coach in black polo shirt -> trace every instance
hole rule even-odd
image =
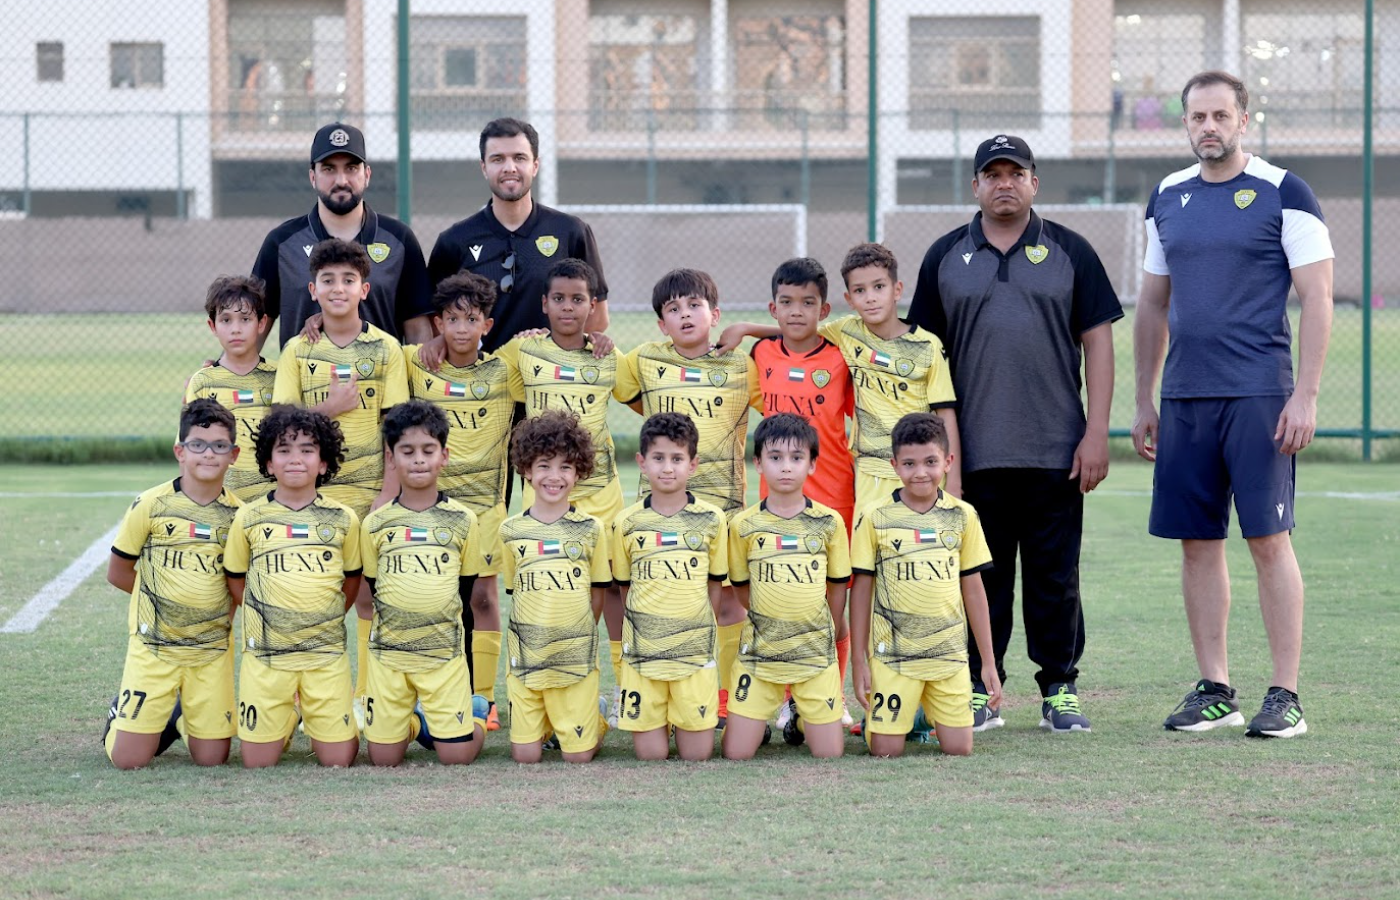
[[[997,670],[1005,683],[1004,657],[1012,630],[1016,560],[1019,550],[1022,573],[1022,611],[1029,655],[1039,668],[1036,676],[1043,696],[1041,727],[1061,732],[1090,730],[1074,685],[1085,642],[1078,573],[1083,521],[1083,496],[1107,476],[1108,434],[1114,367],[1111,325],[1123,311],[1097,254],[1081,235],[1038,216],[1031,207],[1038,185],[1032,151],[1021,138],[1003,135],[982,142],[976,154],[973,190],[981,210],[969,223],[936,240],[923,260],[909,314],[910,322],[936,333],[944,342],[958,399],[964,497],[980,513],[994,567],[982,574],[989,602]],[[1001,726],[999,710],[987,707],[986,689],[975,680],[982,664],[975,646],[970,647],[975,731]],[[1085,362],[1088,417],[1080,400],[1081,351]]]
[[[280,338],[282,344],[301,331],[308,318],[320,311],[309,293],[311,247],[331,236],[364,245],[371,259],[370,294],[360,307],[360,315],[372,324],[408,342],[418,344],[431,338],[431,289],[420,244],[407,224],[375,212],[362,199],[371,177],[362,131],[350,125],[332,122],[317,131],[311,148],[310,181],[319,198],[310,213],[287,220],[267,234],[253,267],[253,274],[266,281],[266,303],[269,316],[281,319]]]
[[[513,118],[499,118],[487,124],[480,136],[481,171],[493,196],[480,211],[446,229],[438,238],[429,259],[428,270],[432,284],[465,270],[487,277],[498,284],[498,298],[493,313],[494,325],[483,341],[483,350],[493,351],[523,330],[548,327],[541,302],[548,286],[545,277],[552,264],[569,256],[588,262],[598,274],[598,301],[585,329],[590,332],[604,331],[608,325],[607,288],[597,247],[591,228],[578,218],[534,202],[530,189],[539,169],[539,136],[530,124]]]

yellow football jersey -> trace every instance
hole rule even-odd
[[[618,372],[618,395],[626,404],[640,398],[645,417],[661,412],[678,412],[690,416],[699,431],[698,468],[688,481],[688,490],[727,513],[742,509],[746,501],[745,445],[750,408],[762,412],[762,397],[757,370],[750,355],[738,353],[719,355],[712,352],[692,360],[680,355],[669,340],[645,343],[627,354]],[[649,488],[644,477],[639,484],[639,498],[649,495]]]
[[[871,655],[907,677],[935,681],[949,676],[968,665],[967,628],[960,578],[990,567],[991,557],[977,513],[969,504],[941,492],[933,508],[919,515],[897,499],[863,513],[856,525],[851,542],[851,562],[854,573],[874,575],[870,643]]]
[[[276,670],[300,671],[324,667],[346,652],[344,579],[361,571],[359,520],[349,507],[318,494],[314,501],[300,510],[289,509],[270,494],[241,508],[231,525],[224,566],[230,575],[246,577],[242,622],[243,651]]]
[[[476,516],[465,506],[440,493],[436,504],[422,512],[402,506],[397,499],[370,513],[361,524],[360,542],[364,576],[374,579],[374,614],[369,642],[370,652],[389,669],[410,673],[431,671],[464,653],[460,577],[475,575],[481,570],[480,545]]]
[[[143,492],[124,515],[112,548],[114,554],[135,562],[136,577],[128,612],[128,632],[140,640],[153,654],[174,665],[191,666],[206,664],[230,649],[232,602],[225,579],[225,543],[240,503],[227,488],[209,505],[200,505],[182,492],[179,478]]]
[[[505,589],[512,597],[507,646],[510,673],[532,690],[564,687],[582,680],[597,667],[598,631],[592,608],[592,589],[611,585],[608,530],[595,518],[572,509],[553,523],[542,523],[527,512],[506,519],[501,530],[503,549],[501,576]]]
[[[835,662],[835,627],[827,601],[827,584],[849,582],[851,571],[845,525],[838,513],[809,499],[805,510],[789,519],[770,512],[765,502],[744,510],[729,524],[729,573],[732,584],[749,588],[749,614],[741,636],[739,660],[751,674],[763,680],[779,684],[802,682],[822,672]]]
[[[854,386],[855,424],[850,445],[858,472],[884,478],[891,477],[891,432],[898,420],[906,414],[955,405],[956,397],[943,346],[938,337],[916,326],[894,339],[885,340],[872,333],[858,315],[849,315],[821,324],[821,334],[840,348],[849,368]]]
[[[437,372],[424,368],[418,360],[419,345],[403,347],[412,398],[430,401],[443,409],[449,421],[448,461],[439,477],[439,487],[451,497],[479,514],[503,502],[509,473],[508,464],[509,439],[514,405],[510,392],[508,366],[501,357],[481,354],[471,366],[455,367],[445,361]]]
[[[613,529],[613,576],[618,583],[628,587],[625,603],[622,658],[648,679],[673,682],[690,676],[698,669],[715,667],[716,622],[709,596],[709,581],[723,581],[728,575],[728,536],[725,516],[718,508],[689,494],[687,506],[668,517],[651,509],[650,497],[625,509]]]
[[[497,350],[510,366],[512,396],[525,404],[527,417],[551,408],[562,408],[578,416],[581,424],[593,437],[595,454],[594,473],[588,478],[578,482],[570,496],[576,500],[587,498],[609,485],[617,475],[613,440],[607,425],[608,397],[615,396],[622,402],[618,387],[617,374],[622,355],[617,350],[601,359],[594,358],[591,340],[580,350],[567,350],[560,347],[547,335],[516,339]]]
[[[324,335],[313,345],[297,334],[282,350],[273,393],[273,402],[312,407],[324,401],[333,382],[347,382],[354,376],[358,378],[359,407],[335,418],[345,437],[345,460],[331,485],[350,487],[370,492],[370,499],[383,488],[384,462],[380,423],[383,411],[408,399],[407,377],[402,350],[394,337],[365,322],[360,334],[345,347],[339,347]]]
[[[233,413],[236,424],[236,442],[241,451],[239,457],[226,473],[225,486],[240,499],[246,502],[264,494],[274,486],[273,481],[260,473],[256,459],[255,445],[257,428],[273,403],[274,383],[277,369],[276,364],[261,359],[256,368],[246,375],[239,375],[218,364],[204,368],[193,374],[187,383],[184,398],[185,405],[198,398],[214,399]]]

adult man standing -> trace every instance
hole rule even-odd
[[[956,393],[963,454],[963,496],[980,514],[994,566],[984,574],[998,674],[1005,683],[1004,657],[1013,627],[1016,561],[1019,552],[1022,571],[1022,614],[1029,656],[1039,667],[1036,677],[1043,697],[1041,727],[1057,732],[1090,731],[1077,694],[1078,663],[1085,645],[1078,572],[1083,526],[1083,496],[1101,482],[1108,472],[1108,433],[1114,366],[1111,326],[1124,313],[1097,254],[1081,235],[1037,215],[1031,208],[1038,186],[1032,149],[1019,137],[1000,135],[982,143],[977,150],[972,188],[980,209],[971,221],[936,240],[923,260],[908,319],[940,336],[947,350]],[[1002,726],[1003,720],[976,677],[982,665],[977,649],[969,646],[975,732]],[[1088,416],[1080,399],[1081,352],[1087,385]]]
[[[308,318],[319,312],[308,291],[310,249],[321,241],[333,237],[362,244],[371,258],[370,294],[360,306],[360,314],[366,321],[408,342],[422,342],[431,338],[431,290],[420,244],[408,225],[376,212],[362,199],[372,177],[362,132],[351,124],[333,123],[320,128],[313,140],[310,157],[310,182],[319,199],[308,214],[289,219],[271,231],[264,240],[252,271],[266,283],[268,315],[281,320],[280,339],[283,344],[302,330]]]
[[[597,246],[590,226],[577,218],[533,201],[532,184],[539,171],[539,136],[531,125],[515,118],[499,118],[488,123],[480,134],[481,171],[493,196],[481,210],[449,227],[436,239],[427,269],[433,285],[463,270],[486,276],[499,285],[493,327],[483,340],[483,349],[491,353],[522,330],[549,327],[541,306],[547,288],[546,273],[553,263],[568,257],[583,259],[599,276],[598,302],[585,327],[589,333],[607,330],[607,288]]]
[[[1185,608],[1201,679],[1164,724],[1168,730],[1197,731],[1244,724],[1228,671],[1227,634],[1230,594],[1225,548],[1231,497],[1257,572],[1259,600],[1272,656],[1273,676],[1259,713],[1249,722],[1248,736],[1292,737],[1307,731],[1297,693],[1305,589],[1291,542],[1297,452],[1309,444],[1315,432],[1317,396],[1331,327],[1333,249],[1314,194],[1300,178],[1241,149],[1248,121],[1248,93],[1242,81],[1227,73],[1211,70],[1192,77],[1182,92],[1185,126],[1198,164],[1166,177],[1147,203],[1145,274],[1135,319],[1136,414],[1132,432],[1137,453],[1156,462],[1149,532],[1182,541]],[[1293,381],[1290,326],[1285,307],[1291,285],[1301,300],[1298,382]],[[1165,349],[1160,418],[1152,400]]]

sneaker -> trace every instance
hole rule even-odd
[[[865,725],[864,715],[861,721],[853,723],[849,730],[849,735],[856,737],[862,737]]]
[[[1076,688],[1073,683],[1058,683],[1050,685],[1050,691],[1042,703],[1042,720],[1039,727],[1058,733],[1083,732],[1091,731],[1089,720],[1082,714]]]
[[[765,724],[765,728],[763,736],[761,740],[761,746],[766,746],[771,742],[772,734],[772,726],[766,723]]]
[[[790,698],[785,702],[780,710],[778,718],[783,721],[782,732],[785,743],[794,747],[802,745],[805,741],[805,735],[799,726],[799,719],[797,713],[795,700]]]
[[[789,696],[780,706],[773,724],[780,730],[785,730],[790,722],[796,715],[796,706],[794,701]]]
[[[1260,712],[1250,722],[1245,735],[1252,737],[1270,737],[1287,738],[1304,734],[1308,730],[1297,695],[1285,688],[1272,685],[1266,693]]]
[[[176,702],[167,723],[160,736],[155,755],[159,756],[167,750],[177,741],[181,739],[180,722],[182,714],[181,699],[177,697]]]
[[[479,698],[487,703],[487,710],[484,717],[486,724],[486,730],[489,732],[499,731],[501,727],[497,710],[496,704],[479,695],[474,695],[473,701],[474,705],[477,698]]]
[[[420,703],[415,702],[412,712],[418,722],[418,732],[415,738],[416,742],[426,749],[433,750],[436,742],[429,731],[424,712]]]
[[[121,696],[117,695],[112,698],[102,729],[100,739],[105,748],[107,737],[118,714],[118,703]]]
[[[973,716],[973,732],[980,733],[1002,727],[1005,723],[1001,716],[998,708],[989,706],[990,697],[987,692],[984,684],[979,681],[974,681],[972,687],[972,699],[970,705]]]
[[[855,725],[854,720],[846,704],[843,701],[843,706],[841,720],[842,727],[848,729],[852,728]]]
[[[560,750],[561,746],[556,734],[552,733],[542,741],[542,750]]]
[[[353,699],[352,706],[352,710],[358,729],[361,733],[365,730],[366,721],[364,700],[364,696],[358,696]]]
[[[716,730],[721,731],[725,728],[727,720],[728,690],[721,688],[718,694],[719,698],[718,703],[718,720]]]
[[[1202,732],[1221,727],[1240,726],[1245,722],[1236,702],[1236,691],[1227,685],[1201,679],[1163,724],[1165,730],[1192,732]]]
[[[610,729],[616,729],[621,715],[622,694],[620,686],[615,686],[613,690],[612,699],[606,717],[608,725]]]
[[[916,711],[911,729],[906,736],[905,741],[911,743],[937,743],[937,738],[933,725],[928,720],[921,705]]]

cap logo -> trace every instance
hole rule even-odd
[[[1003,144],[1008,143],[1008,137],[1005,135],[999,135],[993,139],[993,144]]]
[[[331,132],[328,139],[331,145],[335,147],[344,147],[349,144],[350,138],[347,132],[343,129],[337,128]]]

